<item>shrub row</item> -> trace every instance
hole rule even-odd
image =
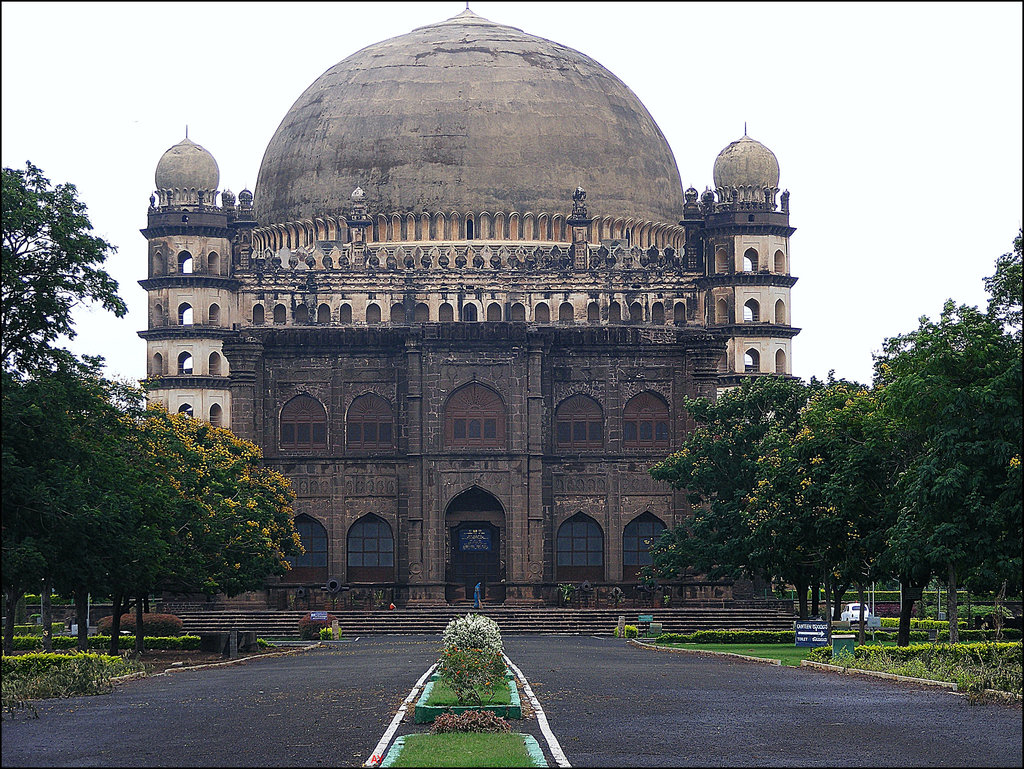
[[[146,649],[159,650],[195,650],[199,648],[200,637],[195,635],[165,637],[155,636],[144,636],[144,644]],[[42,636],[14,636],[12,648],[4,651],[30,651],[42,648]],[[78,639],[74,636],[56,636],[52,639],[54,649],[73,649],[77,647]],[[110,636],[104,635],[89,636],[88,642],[89,648],[101,649],[110,647]],[[122,646],[130,649],[134,644],[134,636],[121,636]]]
[[[41,636],[43,631],[43,626],[35,624],[14,624],[14,635],[37,635]],[[61,622],[53,622],[51,625],[51,632],[54,636],[65,632],[65,625]]]
[[[624,625],[624,637],[628,639],[631,638],[637,638],[639,633],[638,629],[635,625]],[[616,637],[620,637],[618,627],[617,625],[612,634]]]
[[[163,637],[176,636],[183,634],[183,621],[173,614],[149,613],[142,614],[143,632],[148,635]],[[120,623],[120,630],[134,634],[136,630],[134,613],[121,614]],[[112,627],[113,618],[109,616],[100,619],[97,624],[97,629],[100,634],[109,635]]]
[[[3,656],[0,660],[0,671],[5,679],[8,675],[23,676],[29,676],[41,674],[54,669],[79,664],[83,659],[103,662],[108,661],[120,660],[122,658],[90,653],[75,654],[41,653],[28,654],[12,656]]]
[[[949,644],[917,643],[905,647],[883,646],[868,644],[857,646],[854,653],[854,659],[867,659],[884,654],[894,659],[903,660],[937,657],[954,661],[970,660],[975,661],[995,661],[1020,664],[1022,649],[1021,642],[974,642],[970,643]],[[828,645],[811,649],[807,658],[813,661],[832,662],[832,649]]]
[[[666,633],[659,636],[655,639],[655,643],[693,643],[722,644],[761,643],[765,644],[780,643],[795,643],[794,631],[758,631],[736,630],[714,630],[712,631],[698,631],[688,634]]]

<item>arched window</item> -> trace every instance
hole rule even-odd
[[[214,275],[220,275],[220,260],[219,255],[215,252],[211,252],[207,258],[207,273]]]
[[[526,321],[526,313],[525,306],[522,304],[517,302],[512,305],[510,309],[510,321]]]
[[[724,298],[718,300],[716,304],[715,321],[718,324],[725,324],[729,322],[728,313],[728,303]]]
[[[573,448],[590,449],[603,447],[603,414],[600,405],[592,398],[582,395],[575,395],[562,402],[556,410],[556,443],[559,448]]]
[[[609,305],[609,315],[608,319],[609,323],[622,323],[621,312],[621,308],[618,302],[612,300]]]
[[[669,411],[666,403],[658,396],[649,392],[642,392],[632,398],[623,408],[623,438],[624,446],[631,448],[667,447],[669,443]]]
[[[760,372],[759,352],[755,349],[752,348],[747,350],[744,356],[744,371],[748,373]]]
[[[744,322],[760,322],[760,312],[759,303],[754,299],[750,299],[744,304],[743,313]]]
[[[715,256],[715,273],[722,274],[729,272],[728,265],[728,255],[726,249],[717,249]]]
[[[187,303],[182,303],[178,308],[178,321],[179,325],[193,325],[193,308]]]
[[[325,582],[327,577],[328,557],[328,539],[326,529],[316,520],[305,514],[299,514],[294,520],[295,531],[299,534],[304,551],[302,555],[289,556],[287,559],[292,568],[285,579],[298,582]]]
[[[535,306],[534,312],[535,316],[534,320],[538,323],[550,323],[550,309],[547,303],[541,302]]]
[[[152,364],[150,372],[150,376],[159,376],[165,373],[163,356],[159,352],[154,354],[152,361]]]
[[[377,515],[369,514],[358,520],[349,530],[347,540],[347,577],[349,582],[379,582],[392,581],[394,576],[394,541],[390,525]]]
[[[210,416],[209,421],[211,425],[218,427],[222,426],[223,414],[221,405],[215,403],[210,406]]]
[[[466,223],[466,240],[474,240],[474,220],[471,218],[467,218]]]
[[[439,322],[454,322],[454,307],[449,303],[445,302],[440,305],[438,316]]]
[[[292,399],[282,408],[280,418],[280,448],[285,449],[296,450],[327,449],[327,415],[323,405],[316,399],[308,395],[299,395]]]
[[[221,355],[217,352],[213,352],[209,355],[208,364],[208,372],[210,376],[221,376]]]
[[[381,321],[381,307],[373,302],[366,307],[366,324],[379,324]]]
[[[502,309],[500,304],[496,303],[490,303],[487,308],[487,313],[486,315],[487,321],[501,321],[502,317]]]
[[[155,303],[153,310],[153,314],[152,327],[156,327],[163,326],[165,322],[163,307],[160,303]]]
[[[681,301],[676,301],[674,308],[674,321],[676,325],[685,325],[686,319],[686,309],[685,302]]]
[[[623,580],[637,580],[641,567],[652,565],[652,559],[649,551],[652,544],[656,542],[666,527],[661,520],[648,511],[633,519],[623,530]]]
[[[352,323],[352,309],[351,305],[347,303],[343,303],[339,309],[339,323],[348,325]]]
[[[462,320],[465,322],[476,322],[478,318],[478,313],[476,305],[471,303],[465,303],[462,308]]]
[[[587,322],[593,324],[600,323],[600,310],[598,302],[593,301],[588,304],[587,311]]]
[[[787,324],[786,315],[786,308],[783,299],[778,299],[775,305],[775,324]]]
[[[179,406],[177,413],[181,414],[185,414],[189,416],[193,416],[193,409],[192,405],[188,403],[184,403]]]
[[[282,325],[286,323],[286,309],[284,305],[279,303],[274,307],[273,318],[274,325]]]
[[[461,388],[452,395],[445,407],[445,441],[447,446],[455,448],[471,447],[500,448],[505,446],[506,419],[504,405],[499,395],[483,385],[472,383]]]
[[[775,267],[775,272],[784,274],[786,271],[786,258],[784,252],[781,250],[777,250],[774,255]]]
[[[253,306],[252,315],[252,324],[258,326],[264,325],[265,321],[265,310],[262,304],[258,304]]]
[[[629,306],[630,318],[630,323],[641,323],[643,320],[643,308],[640,302],[634,302]]]
[[[429,308],[427,304],[421,302],[416,304],[414,312],[414,319],[416,323],[422,323],[429,322]]]
[[[294,320],[296,324],[301,325],[309,324],[309,312],[306,304],[302,303],[297,305],[294,311]]]
[[[665,322],[665,314],[663,304],[660,302],[656,302],[652,305],[651,316],[651,323],[657,325],[663,325]]]
[[[758,252],[753,248],[748,248],[743,255],[743,272],[755,272],[758,268]]]
[[[193,374],[194,368],[194,362],[193,355],[189,352],[181,352],[178,358],[178,375],[189,375]]]
[[[178,270],[180,274],[192,274],[194,269],[194,262],[192,254],[187,251],[183,251],[178,254]]]
[[[603,542],[603,534],[600,526],[593,518],[580,512],[572,516],[559,526],[556,538],[556,578],[560,580],[580,581],[585,580],[600,581],[604,579]]]
[[[324,303],[319,305],[317,312],[317,323],[323,325],[328,325],[331,321],[331,310],[328,304]]]
[[[562,302],[559,307],[559,322],[570,323],[574,323],[574,308],[572,304],[568,302]]]
[[[786,353],[782,348],[776,351],[775,360],[775,372],[781,374],[787,373],[786,368]]]
[[[208,324],[212,326],[220,326],[220,309],[218,304],[211,304],[208,313]]]
[[[394,416],[391,406],[382,398],[373,394],[365,394],[354,399],[349,408],[346,423],[347,444],[349,449],[388,449],[394,447]]]
[[[406,312],[403,304],[397,303],[392,305],[390,312],[390,322],[394,324],[404,324],[406,320]]]

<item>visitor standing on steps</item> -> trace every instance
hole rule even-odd
[[[478,610],[481,606],[480,594],[481,592],[481,584],[482,583],[478,582],[475,587],[474,594],[474,608]]]

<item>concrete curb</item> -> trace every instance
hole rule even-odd
[[[941,687],[956,692],[958,685],[954,682],[948,682],[904,676],[877,671],[872,671],[833,665],[805,660],[801,660],[801,667],[810,667],[837,673],[857,674],[909,683]]]
[[[149,675],[143,672],[135,673],[110,679],[111,683],[120,683],[144,677],[152,678],[166,675],[172,672],[194,670],[231,665],[253,660],[284,656],[303,652],[318,647],[318,642],[310,645],[279,652],[273,652],[220,662],[184,667],[169,668],[160,673]]]
[[[676,648],[666,647],[658,645],[647,644],[630,638],[627,642],[640,648],[655,650],[663,652],[671,652],[689,654],[735,658],[747,661],[778,666],[782,666],[781,660],[776,659],[750,656],[727,652],[720,652],[707,650]]]

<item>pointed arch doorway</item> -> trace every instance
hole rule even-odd
[[[448,505],[444,516],[447,534],[446,599],[448,603],[472,601],[476,584],[481,583],[481,599],[491,603],[503,603],[505,596],[504,584],[505,544],[505,515],[502,504],[491,494],[475,486],[455,496]]]

